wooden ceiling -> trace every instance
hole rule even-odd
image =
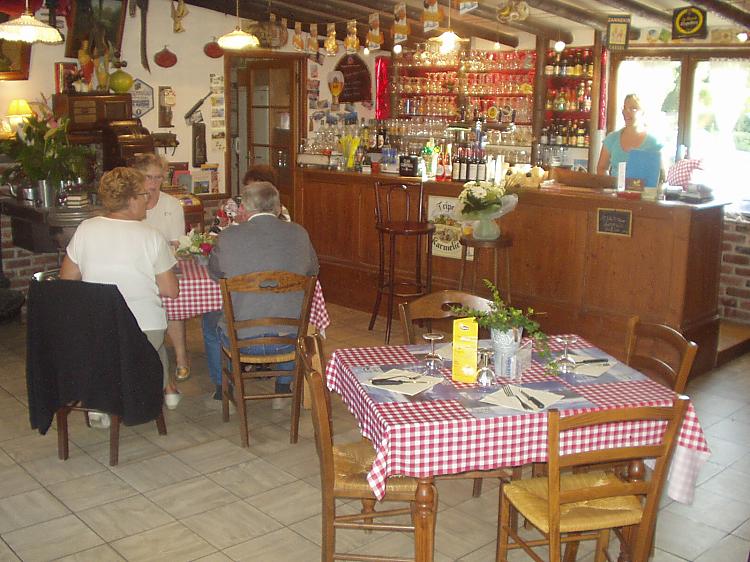
[[[526,0],[530,10],[530,16],[522,22],[499,23],[496,16],[498,4],[504,0],[479,0],[479,7],[468,14],[458,15],[458,0],[437,0],[442,9],[446,10],[451,2],[451,28],[462,37],[475,37],[513,47],[518,46],[520,37],[525,33],[554,40],[561,39],[569,43],[574,41],[576,32],[593,29],[606,32],[607,16],[611,14],[631,14],[633,30],[630,39],[636,39],[642,28],[671,28],[671,15],[674,8],[690,4],[702,6],[709,12],[708,25],[750,30],[750,0],[634,0]],[[319,34],[324,35],[326,23],[336,23],[337,36],[342,39],[346,34],[346,19],[357,19],[360,39],[367,33],[367,16],[374,11],[380,12],[382,30],[389,31],[393,22],[393,7],[399,0],[239,0],[240,17],[267,22],[269,11],[288,19],[290,27],[296,21],[303,22],[303,30],[308,31],[310,23],[318,23]],[[407,16],[410,26],[410,44],[421,42],[435,33],[425,35],[422,31],[421,17],[423,0],[407,0]],[[235,0],[186,0],[188,4],[235,15]],[[384,48],[390,49],[391,41],[387,33]]]

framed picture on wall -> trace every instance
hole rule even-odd
[[[99,48],[103,50],[104,45],[110,45],[114,51],[120,51],[127,8],[127,0],[80,0],[72,4],[71,12],[68,18],[68,34],[65,49],[65,57],[76,58],[84,40],[88,40],[89,49]]]
[[[29,77],[29,72],[31,45],[26,43],[21,42],[0,40],[0,80],[27,80]],[[0,23],[10,20],[10,15],[6,13],[0,12]]]

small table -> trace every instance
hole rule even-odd
[[[505,264],[505,277],[502,287],[506,292],[505,300],[506,304],[510,304],[511,300],[510,277],[510,249],[513,245],[513,241],[511,237],[504,235],[500,235],[497,239],[491,240],[485,240],[477,239],[470,235],[468,236],[463,235],[460,237],[461,251],[461,266],[458,290],[464,290],[464,280],[467,261],[467,251],[469,247],[474,248],[473,261],[472,293],[476,292],[477,273],[479,268],[479,256],[482,250],[492,250],[494,258],[494,283],[500,290],[498,264],[499,252],[503,251]]]
[[[326,370],[327,387],[338,393],[356,418],[363,436],[371,440],[376,451],[375,460],[367,478],[376,497],[383,498],[387,478],[394,474],[418,478],[417,561],[433,560],[434,535],[429,523],[436,506],[431,491],[434,477],[476,470],[487,470],[547,461],[546,411],[522,412],[505,409],[478,401],[481,395],[476,385],[454,383],[447,368],[443,373],[446,379],[430,391],[407,398],[384,387],[372,388],[361,383],[386,368],[414,366],[418,361],[413,352],[427,350],[426,346],[393,346],[385,347],[343,349],[335,350]],[[567,398],[555,405],[563,414],[619,407],[670,406],[676,395],[669,389],[643,375],[579,338],[569,349],[583,349],[594,357],[607,357],[613,366],[598,378],[579,375],[556,376],[547,374],[544,365],[536,358],[522,376],[522,384],[532,388],[553,389]],[[672,461],[667,491],[671,498],[684,503],[691,503],[698,473],[710,452],[692,404],[690,404],[681,428]],[[639,422],[638,431],[596,430],[590,428],[575,439],[568,439],[561,452],[566,455],[574,443],[592,450],[630,443],[637,446],[659,429],[651,422]],[[562,351],[560,343],[550,342],[550,349],[556,353]]]

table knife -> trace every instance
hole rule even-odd
[[[544,405],[541,401],[522,390],[519,389],[519,393],[523,395],[526,398],[533,404],[537,406],[539,408],[544,409]]]
[[[578,361],[575,362],[576,365],[589,364],[609,363],[609,359],[602,358],[598,358],[596,359],[589,359]]]

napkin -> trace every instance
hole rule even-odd
[[[609,370],[613,365],[613,361],[611,359],[606,363],[600,363],[580,364],[576,366],[574,373],[577,375],[583,375],[593,377],[599,377]],[[576,363],[580,363],[582,361],[593,359],[600,359],[578,352],[577,354],[568,354]]]
[[[424,375],[401,369],[392,369],[388,371],[373,377],[363,382],[363,385],[379,389],[406,395],[413,396],[429,389],[446,379],[442,377],[435,377]],[[378,380],[403,381],[399,384],[374,384]]]
[[[540,411],[547,408],[562,399],[565,396],[547,391],[513,385],[503,385],[510,388],[513,394],[519,397],[507,396],[503,388],[482,398],[482,401],[504,407],[527,412],[534,411]],[[529,397],[533,398],[543,404],[544,408],[538,407]],[[528,405],[530,409],[524,408],[518,398]]]

